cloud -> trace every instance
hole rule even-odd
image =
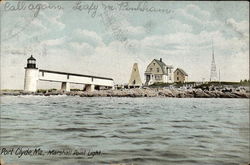
[[[105,35],[107,36],[111,36],[117,40],[123,40],[123,39],[139,37],[145,35],[146,31],[147,31],[145,27],[144,26],[136,25],[135,25],[128,21],[128,17],[123,17],[125,16],[118,12],[108,12],[102,19],[103,24],[104,22],[104,27],[105,27],[107,31]]]
[[[210,17],[210,13],[208,11],[204,10],[202,10],[197,6],[193,4],[189,4],[189,6],[188,4],[184,10],[186,14],[187,13],[188,13],[196,17],[204,20],[205,19],[209,19]]]
[[[71,47],[73,51],[74,52],[78,55],[86,55],[84,56],[92,55],[94,52],[94,47],[90,45],[87,43],[81,42],[83,43],[71,42],[73,43],[69,43],[69,44]]]
[[[41,20],[37,19],[34,19],[31,23],[33,28],[40,28],[44,30],[48,30],[48,28],[44,25],[43,25]]]
[[[248,79],[249,77],[249,50],[247,51],[238,52],[236,53],[231,55],[226,58],[224,58],[222,63],[219,64],[221,64],[220,69],[221,75],[221,79],[225,79],[229,81],[233,81],[237,80]]]
[[[141,35],[145,33],[146,31],[145,27],[141,26],[135,26],[131,24],[131,23],[124,19],[125,20],[121,21],[121,23],[120,28],[121,28],[125,31],[127,31],[127,35]]]
[[[40,43],[41,45],[52,46],[56,46],[64,44],[65,40],[65,37],[63,37],[61,38],[49,40],[45,40]]]
[[[201,9],[199,6],[192,4],[190,4],[186,6],[187,7],[177,9],[175,13],[176,15],[177,20],[178,20],[184,24],[191,24],[193,29],[194,29],[197,31],[201,31],[205,29],[212,31],[212,30],[220,28],[223,24],[224,23],[222,23],[216,19],[212,19],[211,17],[211,13],[209,11]]]
[[[49,26],[57,29],[58,30],[63,30],[65,28],[65,24],[60,21],[60,19],[63,15],[63,10],[59,10],[55,12],[47,11],[48,10],[44,11],[40,11],[39,13],[39,17],[36,17],[47,21],[44,23],[47,24],[47,26]]]
[[[249,22],[245,21],[236,22],[233,18],[230,18],[226,20],[226,25],[227,25],[233,29],[233,30],[239,34],[244,37],[247,37],[248,39],[249,35]]]
[[[201,24],[199,25],[203,24],[202,20],[198,17],[190,13],[188,13],[186,9],[177,9],[175,13],[176,13],[176,16],[180,18],[186,22],[191,22],[189,23],[193,22],[191,23]]]
[[[76,38],[78,42],[85,42],[91,44],[91,45],[97,47],[95,46],[99,46],[103,45],[103,43],[102,39],[96,32],[83,29],[76,29],[74,32],[74,38],[71,39],[74,41],[76,41]]]

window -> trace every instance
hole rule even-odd
[[[136,71],[136,69],[133,70]]]
[[[155,76],[156,80],[161,80],[162,78],[162,76],[161,75],[157,75]]]
[[[177,75],[179,75],[179,72],[177,70]]]
[[[179,79],[179,77],[177,77],[177,82]]]
[[[31,64],[35,64],[36,63],[35,60],[28,60],[28,63]]]
[[[150,68],[150,72],[151,71],[154,69]]]
[[[69,75],[67,75],[67,79],[69,79]]]
[[[44,72],[42,72],[42,76],[44,76]]]
[[[159,68],[157,68],[157,72],[159,72]]]
[[[155,63],[152,64],[155,65]]]

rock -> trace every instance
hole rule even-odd
[[[234,93],[237,97],[238,95],[238,98],[249,98],[249,93],[241,92],[233,92],[233,95]]]
[[[209,90],[204,91],[200,89],[175,89],[153,88],[144,88],[142,89],[136,88],[132,89],[128,89],[110,90],[102,90],[90,92],[84,91],[78,91],[64,92],[60,90],[56,91],[50,91],[45,93],[41,92],[35,92],[37,93],[32,92],[16,91],[1,91],[1,95],[11,95],[15,96],[22,95],[37,95],[42,96],[61,95],[65,94],[68,96],[92,97],[168,97],[189,98],[194,98],[192,97],[201,98],[250,98],[250,93],[245,91],[223,92],[222,92],[218,90],[208,91]]]
[[[193,92],[195,98],[209,98],[209,95],[204,92],[203,90],[199,89],[195,90]]]

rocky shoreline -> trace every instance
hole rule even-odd
[[[243,90],[239,91],[234,90],[232,91],[225,91],[213,90],[213,91],[198,89],[181,89],[177,88],[175,89],[153,88],[142,89],[134,88],[136,89],[132,89],[110,90],[102,90],[90,92],[82,91],[78,91],[64,92],[59,90],[57,91],[52,91],[40,92],[30,93],[22,91],[13,91],[9,90],[1,91],[1,96],[8,95],[15,96],[26,95],[43,96],[64,95],[72,96],[89,97],[163,97],[184,98],[250,98],[250,92],[248,91]]]

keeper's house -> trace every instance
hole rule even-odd
[[[150,85],[156,83],[169,83],[173,82],[172,71],[173,67],[170,65],[166,65],[162,60],[162,58],[159,59],[161,60],[154,59],[147,67],[147,68],[145,72],[145,76],[146,80],[145,85]]]
[[[177,68],[174,72],[174,82],[178,82],[183,83],[188,81],[188,75],[183,69],[179,68]]]

